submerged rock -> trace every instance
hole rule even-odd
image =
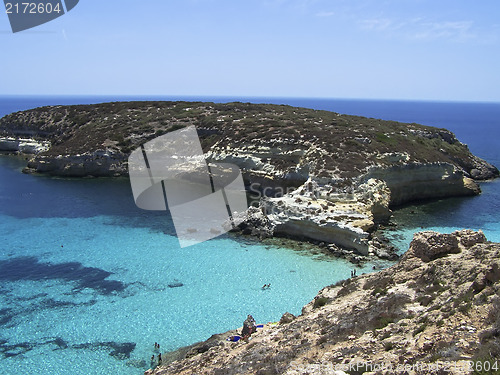
[[[170,288],[176,288],[184,286],[185,285],[181,282],[176,281],[176,282],[169,283],[168,286]]]

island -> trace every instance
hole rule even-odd
[[[135,102],[118,102],[89,105],[49,106],[10,114],[0,119],[0,151],[32,154],[24,171],[58,176],[79,177],[127,176],[127,157],[133,150],[155,137],[192,125],[196,127],[208,163],[233,163],[241,169],[247,191],[254,198],[249,209],[238,218],[238,228],[242,233],[262,237],[284,236],[315,242],[327,247],[335,254],[345,254],[345,250],[364,256],[373,254],[383,258],[395,257],[373,233],[379,224],[389,220],[393,208],[409,202],[446,197],[480,194],[479,181],[499,177],[498,169],[476,156],[448,130],[415,124],[408,124],[283,105],[240,103],[140,101]]]
[[[127,159],[132,151],[154,138],[192,125],[196,127],[208,163],[233,163],[241,169],[251,205],[246,212],[240,213],[237,230],[245,234],[262,237],[285,236],[318,243],[336,255],[345,253],[394,259],[375,231],[380,224],[387,223],[393,210],[403,204],[431,199],[480,194],[478,182],[499,177],[498,168],[475,156],[449,130],[281,105],[240,103],[168,102],[145,101],[45,107],[10,114],[0,119],[0,152],[27,155],[26,173],[80,178],[127,176]],[[162,365],[146,371],[146,375],[191,374],[248,374],[257,375],[323,373],[342,375],[357,374],[499,373],[500,341],[500,244],[489,243],[481,231],[462,230],[449,234],[426,232],[416,233],[409,249],[393,267],[368,275],[356,275],[323,288],[298,317],[286,312],[279,322],[267,322],[247,339],[227,340],[241,332],[241,328],[214,335],[207,340],[163,355]]]

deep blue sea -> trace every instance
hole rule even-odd
[[[172,223],[167,214],[141,211],[135,207],[128,179],[79,180],[24,175],[20,171],[26,162],[16,157],[0,157],[0,374],[110,374],[139,375],[148,367],[154,342],[159,342],[163,352],[207,338],[212,334],[240,326],[249,313],[260,322],[277,321],[286,310],[299,315],[302,306],[311,300],[322,287],[348,277],[353,266],[341,260],[330,259],[305,248],[301,250],[259,242],[228,235],[181,250],[173,233]],[[173,97],[0,97],[0,116],[16,111],[44,105],[94,103],[117,100],[147,99],[267,102],[330,110],[343,113],[425,124],[450,129],[478,155],[499,167],[500,104],[488,103],[411,102],[325,99]],[[414,232],[429,228],[444,231],[466,228],[483,229],[490,240],[500,241],[500,181],[482,183],[483,195],[476,197],[441,200],[403,208],[394,213],[398,228],[387,233],[402,249],[406,248]],[[359,273],[371,271],[373,264],[367,264]],[[271,289],[260,290],[264,283],[271,283]]]

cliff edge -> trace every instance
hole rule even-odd
[[[394,176],[394,172],[403,173],[410,168],[416,171],[423,165],[446,164],[454,167],[448,173],[455,170],[472,179],[486,179],[498,176],[498,170],[475,156],[450,131],[416,124],[407,124],[282,105],[239,103],[222,104],[198,102],[146,102],[120,102],[89,105],[49,106],[10,114],[0,119],[0,137],[19,139],[31,138],[50,143],[49,149],[41,150],[30,163],[30,168],[37,172],[76,177],[94,175],[108,176],[127,174],[126,158],[133,149],[158,136],[191,125],[196,126],[209,160],[234,162],[246,173],[247,181],[259,183],[265,187],[273,187],[273,179],[278,186],[299,186],[311,176],[322,183],[331,183],[337,190],[354,185],[359,177],[365,180],[372,178],[382,179],[386,175]],[[411,182],[406,175],[388,181],[388,187],[396,191]],[[104,158],[118,161],[114,167],[104,163],[100,169],[89,165],[92,160],[97,166]],[[78,168],[71,167],[78,162],[82,165]],[[432,171],[425,177],[419,179],[431,178]]]
[[[387,221],[391,214],[391,208],[411,201],[480,194],[480,189],[476,181],[494,178],[500,174],[497,168],[475,156],[450,131],[416,124],[409,124],[280,105],[240,103],[166,102],[117,102],[104,104],[43,107],[11,114],[0,119],[0,151],[34,153],[24,172],[73,177],[127,176],[127,160],[130,152],[151,139],[186,126],[195,125],[208,163],[233,163],[241,169],[247,190],[254,198],[251,209],[238,218],[238,231],[263,237],[279,235],[295,237],[329,245],[335,254],[347,248],[363,255],[375,254],[387,258],[394,258],[371,235],[378,223]]]
[[[261,375],[284,374],[429,374],[433,373],[460,374],[497,374],[500,364],[500,244],[488,242],[481,231],[462,230],[449,234],[426,232],[416,234],[407,252],[395,266],[373,274],[357,276],[322,289],[312,302],[304,307],[299,317],[286,313],[279,323],[267,324],[251,336],[249,341],[230,342],[226,340],[234,331],[214,336],[207,341],[170,355],[175,361],[153,370],[146,371],[145,375],[194,374],[250,374]]]

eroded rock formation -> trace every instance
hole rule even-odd
[[[121,102],[92,105],[44,107],[12,114],[0,119],[0,134],[5,137],[0,143],[0,150],[23,152],[29,146],[21,147],[27,136],[40,146],[24,172],[73,177],[98,176],[127,176],[127,158],[132,150],[160,135],[191,125],[196,126],[208,162],[235,164],[241,169],[248,191],[258,196],[255,207],[237,219],[242,232],[262,236],[285,235],[331,244],[354,250],[364,255],[376,252],[370,234],[378,223],[386,221],[391,215],[390,208],[409,202],[427,199],[479,194],[480,190],[476,181],[496,177],[500,174],[495,167],[476,157],[450,131],[414,124],[407,124],[286,106],[243,103],[159,102]]]

